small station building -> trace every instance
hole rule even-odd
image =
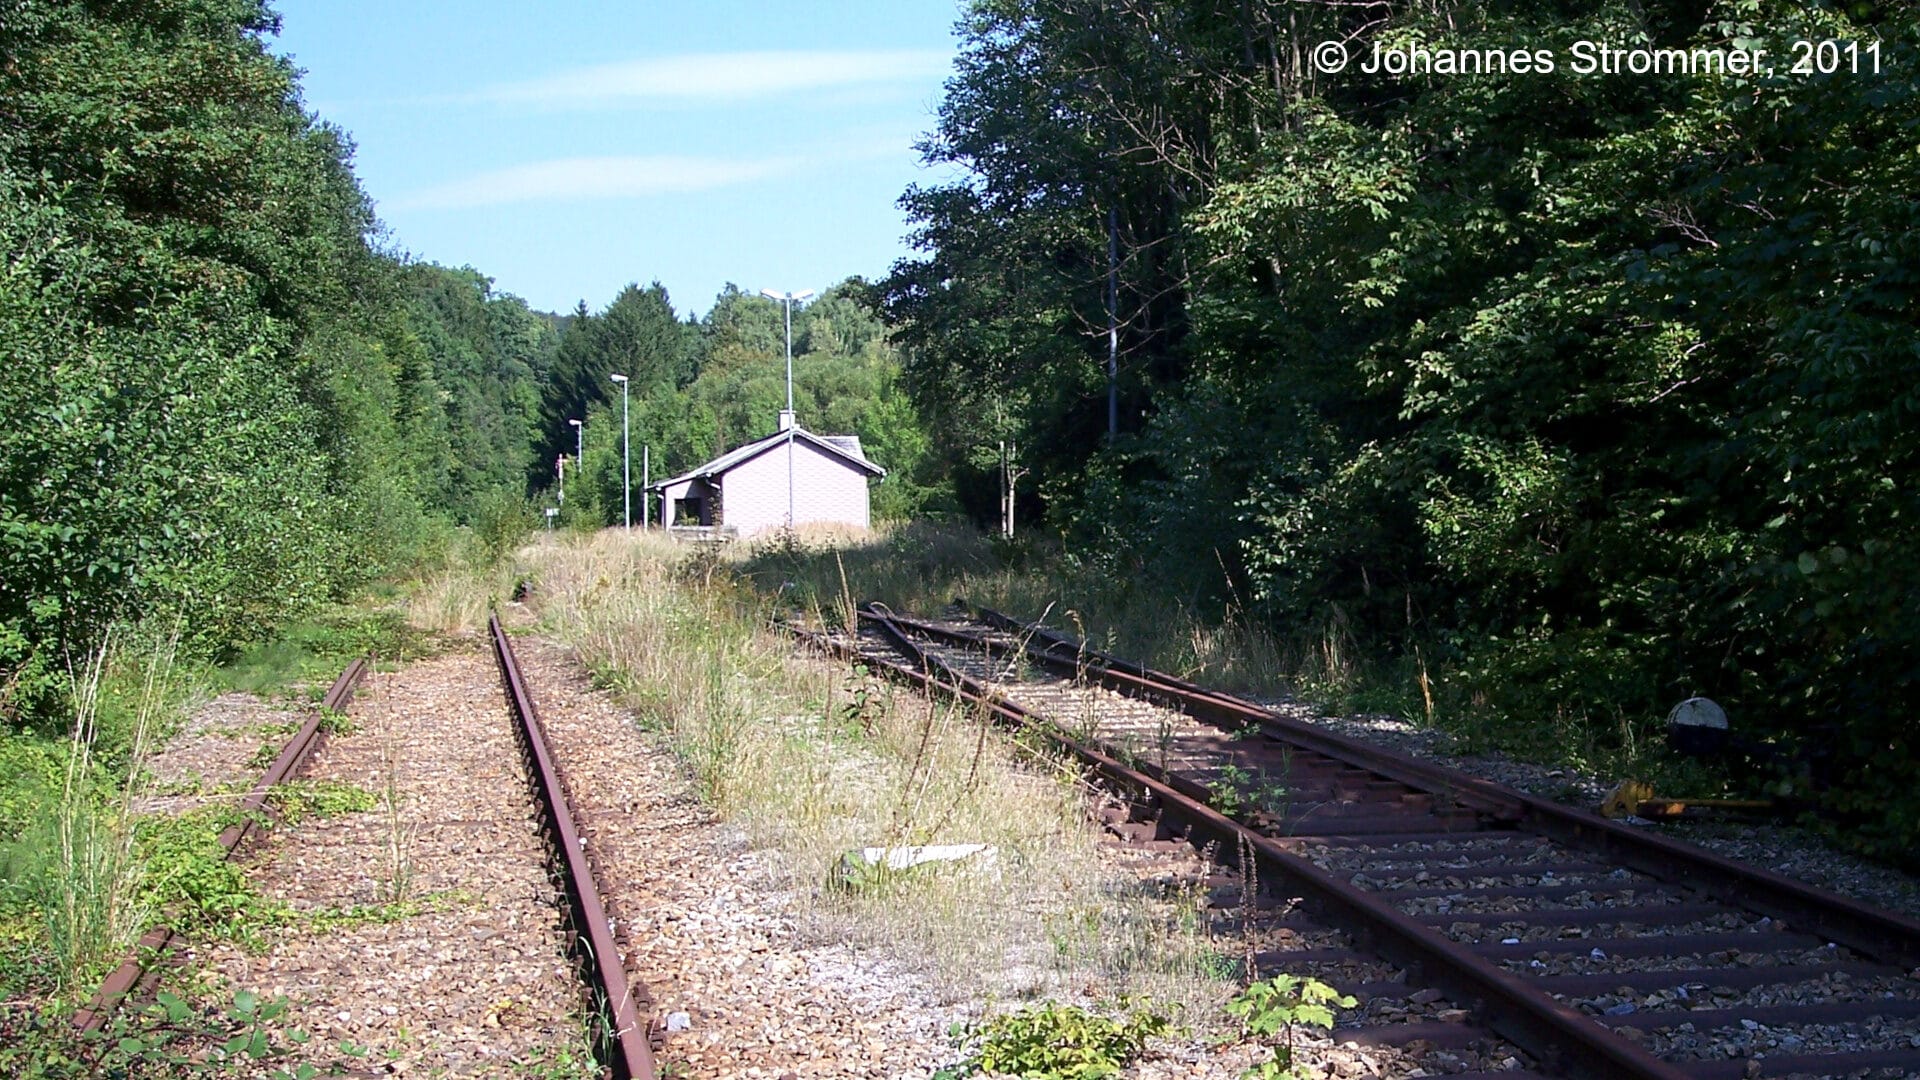
[[[817,435],[797,425],[792,413],[782,410],[778,432],[729,451],[685,473],[649,486],[648,495],[659,499],[659,522],[670,530],[697,528],[714,534],[744,538],[791,524],[828,523],[870,528],[870,483],[885,476],[885,470],[866,458],[857,435]]]

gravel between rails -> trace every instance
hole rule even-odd
[[[332,1061],[342,1040],[368,1048],[370,1068],[460,1076],[505,1074],[515,1065],[586,1055],[581,986],[567,955],[558,895],[547,877],[547,857],[496,668],[478,641],[470,641],[449,654],[369,677],[347,713],[356,730],[329,738],[308,767],[307,776],[357,786],[384,797],[390,783],[399,794],[397,816],[383,808],[280,827],[251,861],[250,876],[259,891],[304,916],[377,904],[393,898],[397,879],[407,879],[401,898],[417,901],[423,910],[388,921],[362,920],[322,933],[303,920],[268,931],[263,952],[221,942],[202,949],[207,981],[290,998],[288,1025],[309,1032],[314,1060]]]
[[[193,710],[186,723],[144,764],[152,779],[146,793],[134,799],[130,809],[136,814],[178,814],[216,803],[235,803],[259,780],[266,767],[255,762],[263,744],[271,744],[276,754],[308,715],[305,709],[285,701],[270,701],[249,693],[231,692],[220,695]]]
[[[660,1058],[691,1077],[922,1078],[955,1055],[944,1031],[965,1012],[940,1000],[927,982],[871,953],[808,939],[790,896],[777,888],[768,853],[750,852],[741,833],[717,821],[699,802],[676,755],[598,689],[570,649],[537,637],[515,637],[516,652],[575,806],[630,974],[649,987],[661,1018],[684,1012],[685,1029],[671,1032]]]
[[[821,940],[796,895],[781,885],[774,853],[749,851],[741,832],[717,821],[695,798],[682,764],[658,738],[636,726],[630,712],[598,690],[572,650],[539,637],[516,637],[516,652],[574,800],[630,972],[648,985],[662,1018],[685,1012],[686,1028],[671,1033],[659,1059],[697,1078],[921,1078],[957,1057],[946,1027],[1005,1008],[983,999],[957,1001],[880,950]],[[1436,1074],[1466,1067],[1514,1067],[1510,1050],[1498,1047],[1422,1056],[1385,1048],[1340,1047],[1341,1034],[1316,1038],[1302,1033],[1301,1059],[1329,1075],[1358,1078]],[[1122,1074],[1135,1080],[1235,1080],[1256,1060],[1248,1044],[1217,1045],[1209,1038],[1190,1036],[1153,1041],[1151,1054]],[[1115,875],[1154,883],[1169,896],[1205,887],[1220,875],[1191,849],[1151,852],[1116,842],[1100,847]],[[1255,935],[1255,948],[1282,951],[1320,947],[1343,938],[1262,927]],[[1237,887],[1230,882],[1215,889],[1228,899],[1206,913],[1236,952],[1246,944],[1232,928]],[[982,985],[1006,981],[983,971]]]

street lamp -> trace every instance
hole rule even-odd
[[[583,420],[569,418],[568,423],[576,428],[576,480],[583,469]],[[561,501],[564,502],[564,468],[562,464],[561,473]],[[562,455],[562,463],[564,460],[564,455]]]
[[[628,412],[629,378],[623,374],[613,373],[608,377],[622,386],[623,420],[623,500],[625,528],[630,531],[631,527],[630,441],[630,430],[628,420]]]
[[[793,431],[795,424],[793,393],[791,338],[791,307],[794,302],[803,300],[814,295],[812,290],[802,290],[795,292],[780,292],[763,288],[761,295],[782,302],[785,314],[786,392],[786,408],[782,418],[784,428],[787,432],[787,454],[789,478],[789,503],[786,524],[790,530],[794,523],[794,492]]]
[[[791,306],[793,302],[803,300],[814,295],[812,290],[784,293],[762,288],[761,293],[765,297],[781,301],[785,312],[786,390],[786,408],[788,425],[791,426],[793,419],[792,361],[791,342]]]

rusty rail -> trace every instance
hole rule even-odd
[[[1690,1074],[1619,1037],[1575,1009],[1537,993],[1522,980],[1438,934],[1380,899],[1322,870],[1284,846],[1176,787],[1172,778],[1150,763],[1128,764],[1081,741],[921,649],[887,613],[863,609],[861,618],[875,626],[913,663],[902,664],[875,657],[836,640],[794,628],[796,634],[831,653],[877,667],[889,676],[972,703],[1008,725],[1040,733],[1109,781],[1151,797],[1163,813],[1186,823],[1190,837],[1218,841],[1221,854],[1230,860],[1243,850],[1252,852],[1260,876],[1286,886],[1369,933],[1379,954],[1422,974],[1423,981],[1474,1007],[1485,1026],[1577,1077],[1682,1080]]]
[[[1304,753],[1422,794],[1430,806],[1472,810],[1469,836],[1531,835],[1566,852],[1599,853],[1603,858],[1558,856],[1566,873],[1611,866],[1638,873],[1681,899],[1668,905],[1636,906],[1632,899],[1606,909],[1627,924],[1651,917],[1664,924],[1688,921],[1668,917],[1679,912],[1747,912],[1772,917],[1804,942],[1838,944],[1881,962],[1849,961],[1833,970],[1899,979],[1920,952],[1920,923],[1705,851],[1360,741],[1342,738],[1240,699],[1108,656],[1077,640],[979,608],[979,615],[1013,642],[937,623],[903,617],[872,606],[860,615],[933,676],[939,667],[964,680],[964,674],[905,635],[1032,661],[1056,675],[1173,708],[1232,738],[1242,761]],[[1434,925],[1433,919],[1406,916],[1388,903],[1380,914],[1367,911],[1375,902],[1420,895],[1406,888],[1363,891],[1362,903],[1352,903],[1282,865],[1286,883],[1359,928],[1381,952],[1470,1008],[1486,1025],[1541,1057],[1549,1068],[1584,1075],[1651,1075],[1617,1060],[1601,1060],[1602,1040],[1626,1042],[1607,1028],[1646,1030],[1684,1023],[1702,1026],[1819,1024],[1920,1016],[1920,996],[1757,1008],[1746,1004],[1716,1012],[1684,1006],[1598,1021],[1558,1028],[1512,1000],[1497,1003],[1465,983],[1450,952],[1461,950],[1511,983],[1495,993],[1529,994],[1552,1006],[1573,995],[1648,981],[1624,972],[1518,979],[1501,964],[1541,946],[1444,945],[1420,960],[1421,944],[1392,924]],[[1911,1069],[1920,1056],[1905,1044],[1894,1048],[1760,1053],[1737,1061],[1679,1058],[1666,1064],[1669,1074],[1711,1080],[1759,1076],[1856,1074],[1866,1070]],[[1690,969],[1662,969],[1654,983],[1677,979],[1738,987],[1813,980],[1772,978],[1781,968],[1716,966],[1703,955],[1724,940],[1709,933],[1696,942],[1686,935],[1645,940],[1629,935],[1601,939],[1621,957],[1694,950],[1703,954]],[[1366,846],[1328,826],[1327,835],[1289,834],[1283,820],[1270,843],[1290,853]],[[1134,761],[1135,768],[1210,806],[1213,793],[1189,778]],[[1156,793],[1156,801],[1202,838],[1227,839],[1232,835]],[[1512,889],[1541,896],[1582,886],[1521,884]],[[1359,831],[1390,842],[1393,830],[1371,821]],[[1496,875],[1505,868],[1497,858],[1465,869]],[[1254,844],[1263,875],[1278,861]],[[1784,940],[1759,949],[1790,955],[1792,943]],[[1563,925],[1547,907],[1537,926]],[[976,693],[994,695],[987,686],[967,680]],[[1002,696],[1002,705],[1027,711]]]
[[[320,741],[321,728],[328,714],[345,709],[370,666],[366,657],[356,658],[337,678],[307,721],[297,730],[257,784],[239,804],[242,820],[222,831],[218,840],[229,858],[241,842],[258,831],[272,788],[297,775]],[[169,951],[177,935],[170,927],[158,926],[143,935],[126,961],[111,973],[73,1017],[73,1025],[85,1034],[99,1030],[116,1007],[132,994],[150,992],[158,980],[158,960]]]
[[[615,1080],[657,1080],[648,1027],[641,1022],[638,1004],[651,1009],[651,999],[642,983],[628,978],[603,901],[588,863],[586,849],[541,721],[497,613],[489,619],[489,630],[530,772],[530,780],[557,849],[576,938],[597,1007],[604,1010],[609,1029],[601,1049]]]
[[[1249,701],[1114,658],[1076,640],[985,608],[975,608],[983,622],[1009,632],[1046,641],[1045,645],[1028,644],[1026,654],[1054,671],[1084,676],[1111,690],[1168,704],[1198,719],[1231,727],[1257,723],[1270,738],[1307,747],[1425,791],[1440,793],[1527,831],[1546,836],[1570,847],[1602,854],[1619,865],[1660,877],[1763,915],[1782,920],[1865,954],[1908,968],[1920,965],[1920,922],[1699,848],[1387,749],[1337,735],[1285,717]],[[917,631],[952,634],[920,620],[903,620]]]

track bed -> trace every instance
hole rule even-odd
[[[822,643],[918,681],[988,702],[1010,723],[1038,729],[1076,749],[1119,796],[1102,814],[1115,835],[1141,845],[1183,838],[1253,867],[1262,894],[1246,926],[1258,968],[1317,975],[1362,998],[1334,1037],[1444,1052],[1461,1063],[1431,1072],[1718,1078],[1801,1076],[1893,1077],[1920,1074],[1920,927],[1905,919],[1458,773],[1310,729],[1241,701],[1100,654],[1070,639],[984,611],[979,619],[914,620],[871,609],[857,638]],[[1306,950],[1267,947],[1281,929],[1322,943]]]

